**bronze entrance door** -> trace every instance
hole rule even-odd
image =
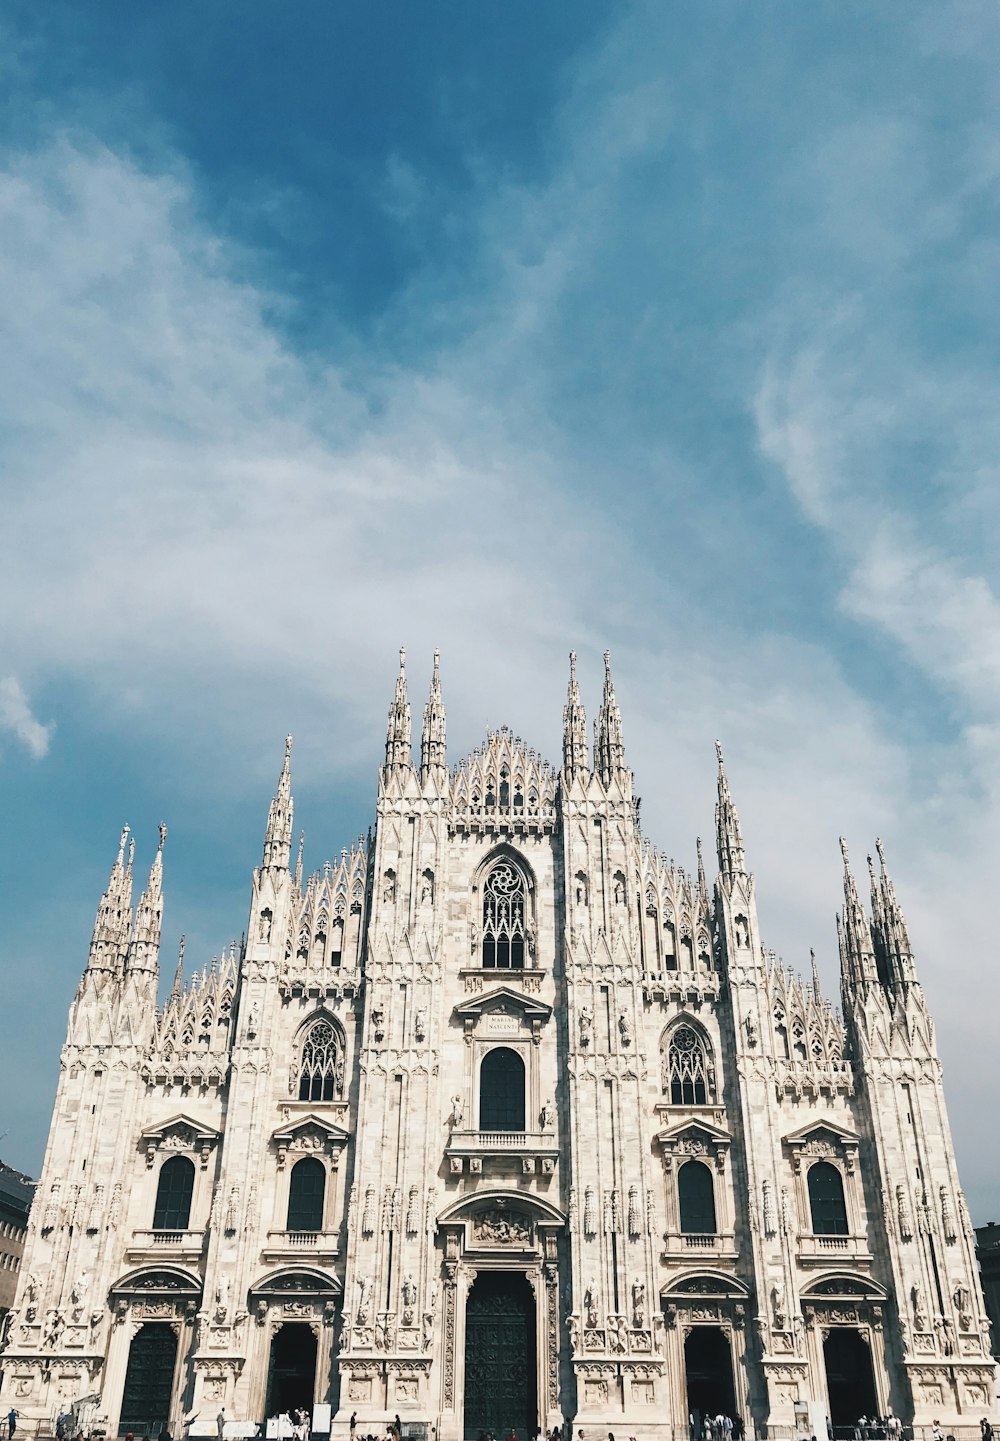
[[[177,1337],[171,1325],[162,1321],[143,1324],[132,1340],[124,1387],[118,1434],[124,1435],[130,1432],[152,1436],[168,1423],[177,1351]]]
[[[538,1422],[536,1386],[535,1301],[526,1276],[516,1273],[480,1272],[468,1296],[466,1317],[464,1436],[470,1441],[476,1441],[484,1433],[491,1433],[501,1441],[513,1427],[522,1441],[527,1441]]]

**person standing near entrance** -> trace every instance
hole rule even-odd
[[[8,1428],[8,1437],[13,1441],[16,1430],[16,1424],[19,1413],[12,1407],[7,1416]]]
[[[349,1429],[350,1441],[355,1441],[357,1417],[356,1411],[353,1411],[350,1417],[349,1424]]]
[[[217,1416],[217,1437],[221,1441],[224,1436],[224,1430],[226,1419],[225,1409],[221,1408]]]

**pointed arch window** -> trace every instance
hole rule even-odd
[[[669,1091],[671,1103],[677,1105],[707,1105],[714,1088],[704,1042],[691,1026],[681,1025],[672,1032],[668,1040],[663,1090]]]
[[[176,1156],[167,1160],[161,1168],[159,1174],[152,1229],[156,1231],[178,1232],[188,1230],[195,1177],[194,1163],[187,1157]]]
[[[298,1161],[292,1169],[289,1184],[289,1197],[286,1229],[290,1232],[322,1232],[326,1175],[322,1162],[311,1156]]]
[[[680,1225],[680,1231],[685,1234],[715,1234],[717,1229],[713,1179],[710,1169],[702,1162],[689,1160],[680,1167],[677,1178]]]
[[[308,1029],[302,1048],[299,1076],[298,1099],[306,1101],[332,1101],[341,1093],[343,1082],[343,1061],[338,1035],[332,1023],[324,1018],[320,1018]]]
[[[526,928],[527,888],[524,876],[512,862],[502,859],[490,871],[484,886],[482,947],[482,965],[486,968],[503,968],[520,969],[524,967]]]
[[[842,1178],[839,1169],[828,1162],[818,1162],[812,1165],[808,1173],[808,1187],[813,1233],[817,1235],[847,1235],[849,1231]]]

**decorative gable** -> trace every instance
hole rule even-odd
[[[153,1167],[157,1152],[161,1150],[186,1154],[199,1154],[201,1169],[207,1169],[209,1153],[219,1140],[219,1132],[184,1114],[179,1114],[169,1120],[146,1128],[140,1134],[140,1144],[145,1151],[147,1170]]]
[[[278,1170],[284,1169],[289,1153],[298,1154],[324,1155],[329,1157],[334,1168],[338,1166],[341,1153],[350,1140],[350,1132],[312,1112],[278,1129],[272,1134],[271,1141],[276,1150]]]

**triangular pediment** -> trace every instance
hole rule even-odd
[[[215,1129],[183,1113],[179,1113],[170,1119],[147,1127],[140,1132],[140,1139],[147,1141],[158,1141],[162,1143],[170,1139],[180,1140],[191,1146],[217,1141],[220,1133]]]
[[[486,1014],[518,1014],[528,1019],[547,1021],[552,1012],[552,1007],[531,997],[509,985],[504,984],[464,1002],[453,1009],[457,1017],[474,1019]]]
[[[303,1141],[311,1137],[319,1138],[325,1143],[332,1143],[336,1145],[346,1145],[350,1138],[350,1133],[340,1126],[315,1113],[310,1112],[298,1117],[277,1129],[272,1135],[272,1140],[278,1145],[289,1146],[297,1140]]]
[[[683,1140],[695,1140],[716,1145],[720,1144],[727,1145],[731,1143],[731,1135],[724,1129],[710,1122],[699,1119],[691,1119],[678,1122],[660,1131],[655,1137],[655,1141],[661,1144],[677,1143]]]
[[[843,1145],[857,1146],[861,1138],[854,1132],[832,1121],[824,1119],[812,1122],[806,1126],[786,1135],[783,1139],[786,1144],[793,1146],[802,1145],[811,1141],[826,1140]]]

